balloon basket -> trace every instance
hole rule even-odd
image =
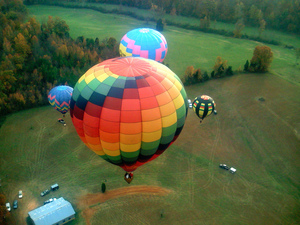
[[[129,172],[131,173],[126,172],[124,176],[124,179],[129,185],[133,179],[133,173]]]

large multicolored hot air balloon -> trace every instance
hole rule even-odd
[[[93,151],[107,161],[121,167],[127,172],[132,172],[138,167],[156,158],[168,148],[176,139],[183,128],[187,114],[187,98],[185,90],[179,78],[167,67],[155,61],[147,59],[135,57],[121,57],[107,60],[91,68],[80,78],[75,86],[70,106],[70,113],[72,121],[81,140]]]
[[[210,115],[215,109],[216,105],[213,99],[209,96],[205,95],[202,95],[195,98],[192,104],[193,108],[193,109],[196,114],[200,119],[200,124],[202,121],[205,117]]]
[[[144,57],[142,58],[152,59],[158,62],[163,62],[166,56],[168,48],[167,46],[167,42],[164,36],[159,32],[153,29],[147,28],[140,28],[129,31],[127,34],[125,34],[121,40],[119,48],[120,55],[123,56]]]
[[[73,90],[73,88],[65,85],[60,85],[62,86],[53,87],[55,88],[51,89],[48,95],[48,100],[51,105],[57,110],[63,114],[67,113],[70,107],[70,103]]]

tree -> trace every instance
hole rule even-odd
[[[228,61],[223,59],[219,56],[218,56],[215,62],[215,64],[213,68],[212,78],[213,77],[220,77],[225,76],[225,73],[228,68],[227,62]]]
[[[2,84],[0,89],[1,91],[2,92],[7,94],[11,92],[17,80],[13,71],[14,70],[3,70],[5,71],[0,71],[0,78],[1,84]]]
[[[176,9],[177,8],[173,7],[170,13],[170,15],[171,15],[175,16],[176,14]]]
[[[248,71],[249,69],[249,62],[248,59],[244,65],[244,71]]]
[[[262,10],[257,8],[257,6],[253,5],[250,8],[249,13],[250,21],[253,26],[257,26],[259,24],[260,26],[261,20],[263,20],[263,14]]]
[[[261,36],[265,29],[266,23],[264,19],[261,19],[259,23],[260,23],[259,30],[259,36]]]
[[[31,49],[23,35],[24,34],[19,33],[15,39],[14,38],[15,45],[15,49],[16,53],[19,53],[22,57],[26,58],[29,53],[31,53]]]
[[[254,51],[253,56],[250,62],[249,72],[267,72],[270,66],[273,59],[273,53],[270,47],[266,46],[256,46],[255,50]]]
[[[235,37],[240,38],[242,35],[242,30],[243,30],[245,26],[242,18],[240,19],[236,22],[234,32],[233,30],[234,36]]]
[[[13,54],[12,47],[12,46],[9,40],[8,41],[6,37],[4,37],[3,42],[3,48],[4,52],[6,55],[11,54]]]
[[[185,79],[184,78],[185,82],[185,83],[189,84],[193,83],[191,82],[193,75],[194,71],[194,67],[192,66],[188,66],[185,71],[185,77],[184,75]]]
[[[53,32],[57,34],[58,36],[62,38],[66,36],[68,37],[69,35],[69,27],[63,19],[62,21],[59,17],[55,17],[54,22]]]
[[[106,189],[106,184],[104,183],[102,183],[101,187],[102,193],[105,193]]]
[[[210,18],[206,16],[202,19],[200,19],[200,28],[204,29],[208,29],[210,26]]]
[[[234,33],[234,37],[240,38],[242,35],[242,31],[244,28],[245,27],[244,22],[244,4],[242,2],[238,2],[235,7],[235,17],[237,20],[236,25],[235,23],[235,28],[233,32]]]
[[[238,20],[242,18],[243,18],[244,14],[244,4],[242,2],[238,2],[235,7],[234,10],[235,10],[234,14],[235,12],[235,18]]]
[[[57,48],[56,47],[57,53],[57,54],[63,57],[67,57],[69,54],[67,46],[64,44],[62,45]]]
[[[163,32],[164,26],[162,19],[160,19],[162,18],[158,19],[156,26],[156,30],[161,32],[162,30]]]

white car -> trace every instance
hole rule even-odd
[[[226,170],[229,170],[229,167],[225,164],[220,164],[219,167]]]
[[[232,173],[232,174],[236,172],[236,169],[232,167],[228,170]]]
[[[8,211],[11,211],[10,203],[6,203],[6,207]]]
[[[192,108],[192,103],[190,99],[188,99],[189,108]]]
[[[48,199],[48,200],[44,202],[44,205],[52,202],[56,200],[56,198],[52,198]]]
[[[47,188],[45,191],[41,192],[41,195],[42,197],[50,193],[50,192]]]
[[[24,196],[22,194],[22,190],[19,190],[19,197],[20,199]]]

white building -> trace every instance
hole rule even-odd
[[[59,225],[64,224],[74,219],[75,219],[75,212],[70,202],[67,201],[62,197],[52,202],[35,209],[29,212],[28,214],[34,225]]]

